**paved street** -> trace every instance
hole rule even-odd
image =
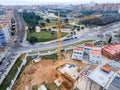
[[[16,50],[22,46],[21,44],[23,44],[19,41],[24,38],[24,24],[21,18],[20,16],[19,18],[19,13],[18,15],[17,11],[15,11],[15,16],[17,24],[17,26],[16,33],[14,37],[11,37],[11,39],[9,43],[8,44],[8,49],[6,50],[5,57],[1,65],[0,66],[0,72],[2,72],[2,75],[1,73],[0,78],[3,74],[3,77],[5,73],[8,74],[6,73],[8,69],[6,68],[10,67],[9,68],[13,67],[11,65],[13,64],[11,64],[14,60],[16,56]],[[17,41],[16,43],[14,42]]]

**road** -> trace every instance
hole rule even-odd
[[[25,24],[23,20],[19,15],[16,10],[15,12],[15,16],[17,24],[17,29],[15,37],[9,44],[8,51],[5,55],[5,59],[4,59],[2,64],[0,66],[0,71],[4,72],[2,71],[6,72],[7,68],[9,65],[6,64],[11,63],[12,63],[13,59],[14,61],[15,55],[16,53],[20,54],[33,51],[36,51],[41,50],[39,51],[46,50],[51,48],[55,48],[57,47],[57,43],[56,42],[52,43],[44,44],[31,45],[27,46],[23,46],[21,40],[23,40],[25,35]],[[99,30],[98,32],[97,28],[92,28],[92,29],[85,31],[80,31],[80,35],[79,33],[78,38],[75,38],[68,41],[64,41],[60,42],[62,43],[62,47],[63,46],[71,44],[85,40],[90,39],[97,40],[101,39],[97,36],[99,34]],[[119,24],[115,24],[115,25],[108,28],[104,30],[103,34],[111,33],[116,30],[119,29]],[[4,75],[4,74],[5,73],[1,74]],[[15,42],[16,40],[16,44]]]
[[[100,31],[96,30],[96,28],[92,29],[91,29],[87,31],[82,31],[80,35],[79,34],[79,38],[75,38],[68,41],[62,41],[61,44],[63,46],[71,44],[85,40],[91,40],[89,39],[95,40],[99,40],[100,38],[98,36],[99,32]],[[42,44],[32,45],[20,47],[17,52],[20,53],[27,52],[36,51],[41,50],[39,51],[46,50],[52,48],[56,48],[57,47],[57,43],[55,41],[54,43]],[[113,32],[114,31],[118,30],[119,29],[119,25],[115,25],[111,27],[104,30],[103,34],[108,34]]]
[[[6,51],[4,59],[1,61],[3,61],[1,65],[0,66],[0,74],[1,72],[0,77],[1,80],[3,74],[4,77],[6,73],[7,75],[7,72],[8,68],[7,70],[8,66],[10,69],[12,67],[11,64],[15,58],[16,56],[16,50],[18,50],[18,48],[22,47],[22,43],[20,41],[21,39],[22,41],[25,35],[24,23],[22,19],[19,15],[17,11],[15,11],[14,15],[15,13],[15,18],[17,23],[17,27],[15,36],[13,37],[11,37],[11,39],[9,43],[8,44],[8,49]],[[16,43],[14,42],[17,41]]]

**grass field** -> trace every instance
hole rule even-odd
[[[63,28],[69,29],[73,29],[74,26],[69,24],[67,24],[63,26],[65,27]]]
[[[45,42],[57,39],[57,36],[56,31],[54,35],[51,34],[51,31],[44,31],[44,30],[38,33],[39,32],[31,32],[33,33],[27,32],[27,40],[31,39],[29,38],[32,37],[36,37],[38,40],[38,42]],[[61,33],[61,37],[63,37],[67,35],[67,33],[63,32]]]

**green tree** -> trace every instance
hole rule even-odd
[[[29,42],[29,43],[33,44],[37,42],[39,40],[35,37],[30,37]]]
[[[50,19],[47,18],[46,21],[48,23],[50,23]]]
[[[41,27],[45,27],[46,23],[42,22],[44,23],[40,23]]]
[[[76,35],[76,32],[74,30],[73,34]]]
[[[77,28],[77,31],[80,31],[80,28]]]
[[[68,24],[69,22],[68,23],[68,19],[67,17],[64,21],[64,23]]]
[[[51,35],[54,35],[55,33],[55,31],[53,31],[52,30]]]

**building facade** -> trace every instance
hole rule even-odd
[[[89,60],[92,64],[93,63],[99,64],[100,63],[101,55],[101,50],[91,50],[90,52],[90,56]]]
[[[74,48],[73,53],[71,58],[77,60],[83,61],[86,60],[84,61],[88,60],[90,63],[95,64],[99,64],[101,59],[101,49],[100,48],[96,48],[92,46],[89,44],[84,44],[86,45],[82,47],[78,47],[78,46]]]
[[[83,59],[83,47],[75,47],[72,55],[72,59],[78,60],[82,61]]]

